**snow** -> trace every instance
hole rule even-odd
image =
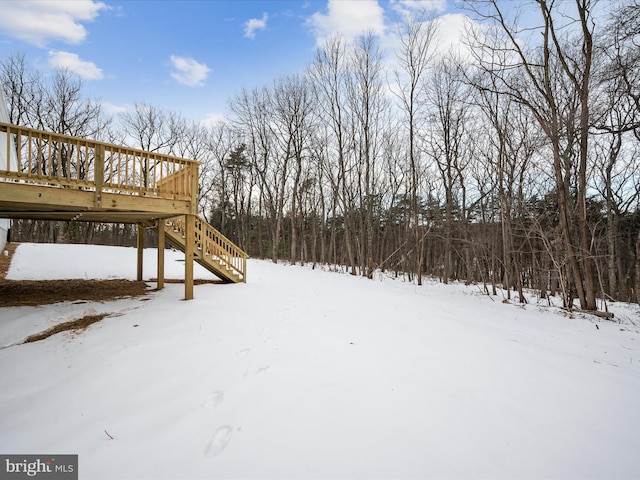
[[[6,278],[10,280],[84,279],[135,279],[137,272],[137,248],[89,245],[63,244],[34,244],[24,243],[16,250]],[[165,254],[165,278],[184,278],[184,254],[174,250],[167,250]],[[148,279],[157,277],[157,249],[145,249],[143,257],[143,278]],[[216,279],[216,277],[198,264],[194,263],[194,275],[201,279]]]
[[[482,294],[480,287],[430,282],[422,286],[380,275],[373,280],[303,267],[249,260],[247,284],[195,286],[193,301],[182,301],[184,285],[168,284],[164,290],[150,293],[149,299],[0,309],[0,453],[78,453],[81,479],[337,478],[639,478],[640,416],[640,310],[637,305],[612,304],[620,322],[570,315],[555,308],[532,304],[522,307]],[[135,248],[22,244],[13,258],[9,278],[135,278]],[[81,332],[64,332],[35,343],[20,344],[20,339],[56,323],[81,317],[89,312],[111,312],[110,316]],[[167,258],[167,278],[181,276],[180,253],[172,252]],[[145,278],[155,276],[155,249],[145,252]],[[196,270],[197,277],[208,278],[209,272]],[[66,263],[77,259],[73,270]]]

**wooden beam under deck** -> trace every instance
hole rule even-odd
[[[109,213],[122,213],[157,214],[163,217],[176,216],[191,213],[191,201],[183,200],[132,195],[103,192],[99,204],[96,200],[96,195],[94,191],[76,189],[60,188],[22,183],[0,182],[0,212],[4,212],[37,211],[48,212],[63,211]]]
[[[147,214],[142,214],[138,212],[103,212],[81,211],[49,211],[45,212],[39,211],[0,211],[0,218],[21,219],[40,220],[63,221],[95,222],[104,223],[127,223],[131,224],[144,223],[152,223],[159,219],[173,218],[173,215],[164,215],[159,213]]]

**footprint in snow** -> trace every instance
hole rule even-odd
[[[223,402],[224,398],[224,392],[221,390],[217,390],[209,393],[205,398],[203,403],[203,407],[209,410],[212,410],[216,408]]]
[[[247,355],[250,351],[250,349],[244,349],[236,352],[236,356],[241,357],[243,357]]]
[[[205,450],[204,454],[208,457],[212,457],[220,454],[228,445],[230,441],[233,432],[233,428],[227,425],[218,428],[214,433],[210,441]]]
[[[249,376],[256,376],[268,370],[270,368],[269,364],[264,366],[259,366],[261,367],[254,366],[249,368],[245,374],[245,378]]]

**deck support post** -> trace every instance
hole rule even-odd
[[[242,258],[242,269],[243,283],[246,283],[247,281],[247,276],[246,272],[247,270],[246,266],[247,260],[247,255],[243,253]]]
[[[164,258],[165,250],[165,219],[158,219],[156,222],[157,232],[158,232],[157,255],[157,289],[161,291],[164,287],[164,282],[165,278],[164,276],[165,256]]]
[[[137,280],[142,282],[143,278],[143,260],[144,238],[144,227],[138,223],[137,228]]]
[[[193,288],[194,284],[193,279],[194,269],[195,231],[195,215],[189,214],[185,216],[185,300],[189,300],[193,299]]]

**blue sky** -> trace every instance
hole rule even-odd
[[[137,0],[1,0],[0,5],[0,59],[14,52],[24,53],[28,61],[45,74],[57,67],[67,68],[83,77],[88,95],[103,101],[111,112],[130,108],[137,102],[145,102],[162,109],[178,111],[188,118],[200,120],[217,118],[225,113],[227,100],[243,86],[250,88],[271,82],[279,76],[301,71],[312,61],[315,49],[321,40],[334,32],[353,38],[368,28],[388,38],[400,11],[423,9],[448,18],[443,33],[455,37],[463,14],[453,11],[453,0],[211,0],[207,1]]]

